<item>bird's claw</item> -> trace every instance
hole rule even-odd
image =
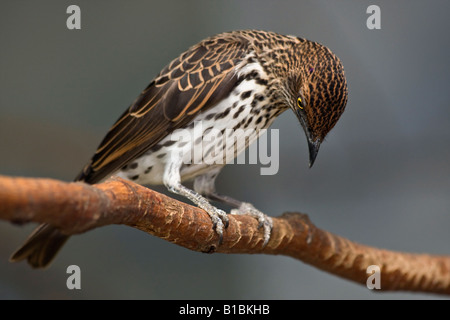
[[[225,227],[225,229],[228,227],[229,223],[229,219],[227,215],[224,211],[219,209],[212,206],[210,207],[212,208],[208,208],[207,212],[211,219],[213,224],[213,229],[217,234],[219,238],[219,245],[221,245],[223,241],[223,232]]]
[[[257,219],[259,224],[257,229],[264,228],[264,237],[263,248],[267,245],[270,239],[271,233],[273,226],[273,222],[272,218],[266,215],[254,207],[252,204],[243,202],[238,209],[232,209],[230,214],[239,214],[241,215],[246,214],[251,216]]]

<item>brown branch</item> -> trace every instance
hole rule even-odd
[[[285,213],[281,216],[273,219],[274,226],[271,238],[267,246],[262,248],[262,232],[258,229],[256,220],[247,216],[230,216],[229,228],[225,229],[223,243],[218,247],[218,237],[212,229],[212,224],[206,212],[196,207],[183,203],[144,187],[119,178],[113,178],[103,183],[93,186],[82,183],[68,183],[47,179],[15,178],[0,176],[0,219],[16,222],[31,222],[48,223],[58,227],[65,233],[72,234],[82,233],[91,229],[111,224],[124,224],[146,232],[192,250],[204,252],[237,253],[258,253],[284,255],[292,257],[331,273],[356,282],[365,285],[369,275],[366,272],[368,265],[378,265],[381,270],[381,289],[428,292],[444,294],[450,294],[450,257],[421,254],[412,254],[379,249],[359,244],[320,229],[311,223],[307,215],[298,213]]]

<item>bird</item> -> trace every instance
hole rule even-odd
[[[142,185],[165,185],[170,192],[183,196],[207,212],[211,219],[220,244],[223,239],[223,233],[228,224],[228,214],[210,203],[213,201],[231,206],[233,214],[248,214],[257,219],[263,234],[263,246],[268,243],[273,225],[272,218],[264,214],[249,203],[218,193],[215,187],[215,180],[221,170],[227,163],[219,160],[234,158],[248,147],[283,112],[290,109],[298,120],[306,136],[309,153],[309,167],[313,165],[322,142],[344,112],[348,98],[347,83],[342,62],[332,51],[322,44],[300,37],[259,30],[238,30],[223,33],[207,38],[194,45],[173,60],[158,74],[114,124],[101,142],[92,158],[74,180],[92,184],[99,183],[113,175],[128,179]],[[50,224],[42,224],[29,236],[24,245],[13,254],[10,260],[15,262],[26,259],[33,268],[47,267],[69,237]],[[206,139],[209,133],[241,132],[250,129],[251,134],[245,137],[245,143],[235,143],[230,146],[224,144],[222,139]],[[191,154],[201,147],[204,152],[197,158]],[[185,186],[185,182],[193,179],[193,190]],[[234,141],[244,139],[241,133]],[[183,140],[178,138],[187,136],[191,138]]]

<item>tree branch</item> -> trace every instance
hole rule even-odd
[[[398,290],[450,294],[450,257],[422,254],[413,254],[384,250],[359,244],[317,228],[309,219],[307,215],[299,213],[285,213],[281,216],[273,219],[274,226],[270,240],[266,247],[262,247],[263,235],[255,219],[244,215],[230,215],[229,227],[225,230],[223,243],[218,247],[218,237],[213,230],[211,221],[207,213],[198,208],[181,202],[129,181],[118,178],[113,178],[96,186],[83,183],[69,183],[48,179],[18,178],[0,176],[0,218],[16,223],[35,222],[52,224],[67,234],[77,234],[99,227],[112,224],[124,224],[138,229],[194,251],[227,253],[272,254],[289,256],[336,275],[365,285],[369,275],[366,271],[369,265],[378,265],[381,270],[381,290]]]

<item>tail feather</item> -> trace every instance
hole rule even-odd
[[[44,268],[48,266],[54,258],[66,241],[68,240],[69,236],[63,234],[54,227],[47,224],[42,224],[37,228],[36,228],[23,245],[11,256],[10,261],[15,262],[21,261],[27,259],[29,264],[34,268]]]
[[[34,268],[45,268],[49,266],[59,251],[69,238],[70,236],[63,234],[56,228],[48,224],[41,224],[31,233],[23,245],[19,249],[14,252],[10,258],[10,262],[18,262],[24,260],[28,260],[28,263]],[[91,169],[89,163],[76,178],[74,181],[80,181],[89,182],[90,176]]]

